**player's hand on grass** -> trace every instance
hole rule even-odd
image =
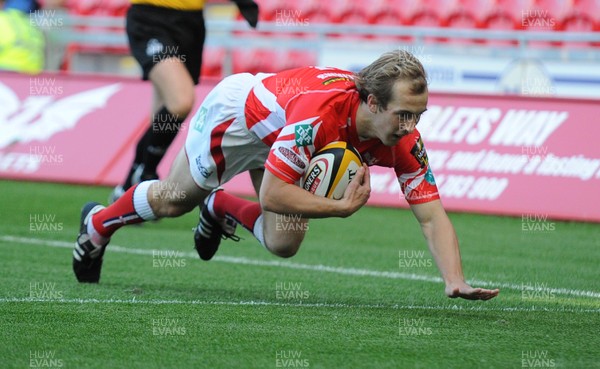
[[[492,290],[480,288],[474,288],[464,282],[458,283],[450,283],[446,285],[445,291],[446,295],[450,298],[461,298],[471,300],[488,300],[495,297],[499,294],[499,289]]]
[[[354,177],[346,189],[344,195],[341,200],[339,200],[344,210],[341,216],[350,216],[363,206],[369,199],[371,189],[370,182],[370,172],[367,165],[363,163],[363,166],[358,169]]]

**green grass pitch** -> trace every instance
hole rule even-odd
[[[531,231],[517,218],[450,213],[460,239],[465,274],[475,285],[501,288],[500,296],[486,303],[448,299],[417,224],[409,210],[365,208],[348,219],[313,220],[300,252],[292,259],[279,259],[266,252],[246,230],[237,230],[242,242],[224,241],[215,259],[204,263],[194,254],[192,227],[196,226],[197,212],[178,218],[122,229],[113,238],[105,256],[100,285],[78,285],[71,271],[71,254],[78,227],[81,204],[92,199],[105,204],[109,188],[1,181],[0,232],[0,368],[374,368],[600,368],[600,232],[597,224],[553,222]]]

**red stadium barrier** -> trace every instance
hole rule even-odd
[[[149,124],[150,106],[152,91],[149,83],[129,78],[66,75],[46,73],[34,76],[0,72],[0,161],[0,178],[21,180],[44,181],[114,186],[122,181],[133,159],[135,143]],[[167,175],[171,163],[185,140],[188,119],[181,127],[183,131],[177,137],[158,169],[162,178]],[[239,193],[253,194],[249,180],[245,174],[231,182],[226,188],[235,188]],[[216,83],[216,80],[203,79],[202,84],[196,88],[195,112],[204,97]]]
[[[440,190],[445,207],[450,210],[523,216],[536,214],[556,219],[600,221],[600,147],[594,138],[600,137],[600,127],[595,123],[600,111],[599,101],[515,96],[492,96],[431,93],[427,110],[418,126],[429,154],[430,163]],[[379,205],[388,205],[390,196],[399,192],[393,174],[376,170],[372,179],[375,189],[370,202]]]
[[[428,111],[419,124],[445,207],[450,210],[523,216],[537,216],[600,222],[600,148],[595,139],[600,136],[600,126],[594,123],[600,112],[599,101],[546,98],[439,94],[431,92]],[[34,76],[0,72],[0,178],[25,180],[114,185],[122,180],[132,159],[134,144],[147,125],[150,110],[151,90],[149,83],[128,79],[43,74]],[[399,187],[392,170],[373,166],[371,180],[373,188],[370,205],[406,207],[406,202],[400,198]],[[183,144],[186,135],[183,131],[177,138],[159,169],[159,175],[165,176],[174,157]],[[247,176],[241,176],[225,186],[241,194],[254,194]],[[196,107],[217,81],[204,81],[197,89]],[[181,128],[187,131],[187,120]]]

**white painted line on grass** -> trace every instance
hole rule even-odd
[[[287,261],[265,260],[252,259],[241,257],[215,256],[212,261],[259,266],[267,266],[323,272],[327,272],[345,275],[378,277],[379,278],[398,279],[442,283],[442,278],[408,273],[351,268],[337,267],[321,265],[295,263]],[[596,298],[600,298],[600,292],[559,288],[529,286],[521,284],[476,280],[469,279],[468,282],[475,286],[495,288],[503,288],[521,291],[525,290],[533,292],[540,292]],[[64,248],[73,248],[76,241],[70,242],[4,235],[0,237],[0,241],[32,245],[37,245]],[[177,255],[198,260],[197,252],[184,252],[173,250],[156,250],[129,248],[110,244],[107,252],[115,252],[151,256],[159,252],[173,252]]]
[[[326,303],[285,303],[266,301],[215,301],[193,300],[166,300],[122,299],[108,299],[80,298],[68,299],[62,298],[58,299],[26,298],[9,297],[7,298],[0,298],[0,303],[63,303],[86,304],[129,304],[152,305],[199,305],[250,306],[288,307],[307,308],[337,308],[360,309],[382,309],[405,310],[429,310],[452,311],[489,311],[512,312],[559,312],[582,313],[600,313],[600,309],[549,308],[532,306],[530,307],[506,307],[472,306],[466,307],[454,305],[439,305],[435,306],[421,305],[382,305],[356,304],[358,305],[336,303],[332,304]]]

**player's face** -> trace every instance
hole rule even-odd
[[[376,137],[380,139],[385,146],[395,146],[401,138],[406,135],[413,132],[422,114],[426,110],[428,99],[428,93],[426,89],[422,94],[414,95],[410,90],[410,82],[401,80],[396,82],[392,89],[392,96],[385,110],[378,107],[373,117],[372,125],[375,132]]]

